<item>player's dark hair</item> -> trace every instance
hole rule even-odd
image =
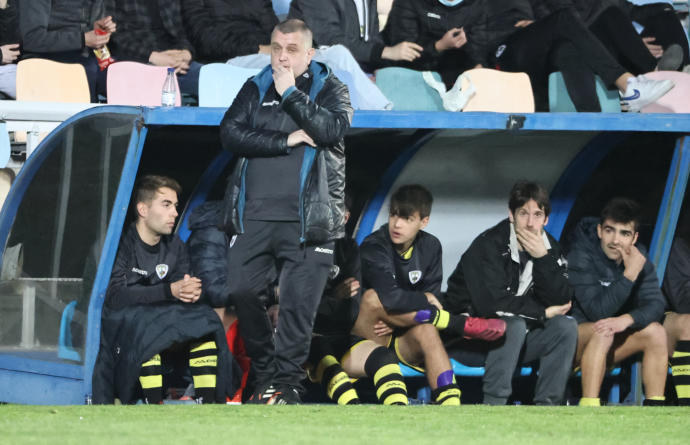
[[[634,231],[637,232],[639,228],[641,208],[637,202],[631,199],[619,197],[617,197],[610,200],[603,208],[600,215],[600,224],[603,224],[607,219],[617,223],[627,224],[632,222]]]
[[[431,194],[428,189],[418,184],[411,184],[409,185],[404,185],[397,189],[393,194],[390,201],[389,212],[390,215],[396,215],[405,218],[412,216],[415,212],[419,212],[420,218],[424,218],[430,215],[433,199]]]
[[[524,180],[516,182],[511,190],[509,198],[509,209],[514,214],[516,210],[526,204],[529,200],[534,200],[547,217],[549,216],[551,210],[549,196],[547,190],[537,183]]]
[[[175,180],[169,177],[158,175],[145,175],[138,180],[135,186],[134,203],[135,207],[139,202],[147,203],[153,200],[157,191],[161,188],[166,187],[171,189],[176,192],[178,196],[181,194],[182,189],[179,183]]]

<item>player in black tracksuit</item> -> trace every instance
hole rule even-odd
[[[142,388],[145,402],[153,404],[162,402],[161,352],[176,344],[190,343],[189,364],[194,381],[196,398],[206,403],[225,400],[225,394],[232,394],[231,358],[226,345],[223,328],[214,312],[207,305],[195,304],[201,293],[201,280],[189,275],[191,271],[189,257],[185,246],[177,236],[171,234],[177,215],[176,207],[179,184],[170,178],[149,175],[142,178],[135,193],[137,221],[127,228],[123,234],[107,291],[102,326],[102,343],[94,373],[94,402],[111,404],[116,396],[125,404],[136,399],[137,377]]]
[[[240,157],[226,192],[226,227],[237,236],[229,251],[228,278],[230,295],[238,316],[240,334],[244,340],[258,387],[249,402],[262,403],[299,403],[300,382],[304,375],[302,367],[307,358],[315,314],[333,259],[333,240],[344,237],[344,190],[345,180],[344,136],[350,125],[352,114],[347,87],[338,80],[325,65],[312,62],[311,33],[301,21],[289,20],[277,26],[272,35],[271,64],[245,83],[221,122],[221,141],[225,149]],[[265,276],[279,264],[281,272],[279,282],[281,301],[278,327],[275,336],[259,296],[265,287]]]
[[[487,319],[475,324],[464,317],[451,317],[441,306],[436,296],[440,294],[440,287],[442,278],[440,242],[433,236],[421,230],[428,224],[432,201],[430,192],[420,185],[407,185],[399,188],[391,197],[389,217],[389,223],[367,237],[361,247],[364,293],[359,315],[353,333],[392,348],[400,360],[418,368],[421,364],[425,369],[435,403],[454,405],[460,404],[460,391],[456,384],[449,360],[436,329],[454,331],[457,335],[476,336],[502,336],[501,326],[488,326]],[[395,332],[385,329],[386,326],[396,327]]]

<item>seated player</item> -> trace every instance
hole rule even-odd
[[[373,379],[378,401],[385,405],[408,405],[408,400],[406,386],[395,354],[389,349],[374,342],[350,335],[353,326],[358,315],[361,296],[361,267],[359,247],[352,238],[343,238],[336,241],[334,252],[334,262],[317,313],[309,357],[309,375],[312,380],[323,385],[329,398],[342,405],[361,403],[351,379],[367,377]],[[346,195],[346,222],[349,218],[350,201]]]
[[[600,406],[599,392],[607,366],[619,362],[635,353],[642,353],[642,377],[646,398],[644,405],[663,405],[665,401],[664,392],[668,365],[666,332],[660,323],[664,308],[664,298],[659,287],[654,265],[648,259],[642,246],[637,245],[640,209],[636,203],[628,199],[614,198],[606,204],[599,219],[586,217],[579,223],[573,236],[568,256],[570,281],[575,291],[572,314],[578,322],[578,343],[576,361],[580,365],[582,374],[582,395],[580,406]]]
[[[174,345],[187,344],[189,351],[189,368],[193,378],[196,403],[224,402],[226,394],[232,395],[232,359],[229,354],[222,325],[211,307],[195,303],[201,295],[202,282],[192,274],[186,247],[173,232],[177,215],[178,195],[182,189],[176,181],[168,177],[148,175],[139,179],[134,196],[136,221],[124,230],[108,287],[103,315],[101,347],[94,372],[94,402],[99,403],[112,403],[115,397],[126,403],[135,402],[139,381],[145,404],[161,404],[163,395],[162,353]]]
[[[445,330],[460,336],[493,340],[503,335],[505,328],[503,321],[451,315],[444,310],[438,299],[442,279],[441,246],[437,238],[422,230],[428,224],[432,203],[432,197],[429,191],[421,185],[406,185],[399,188],[391,197],[388,223],[367,237],[361,245],[364,292],[360,309],[353,333],[390,348],[394,351],[400,361],[426,373],[432,392],[433,403],[444,405],[460,405],[460,393],[446,352],[440,339],[438,330]],[[390,334],[378,328],[380,321],[396,329]]]
[[[673,243],[667,265],[662,288],[667,300],[667,309],[670,311],[665,314],[663,325],[666,331],[668,344],[668,351],[679,406],[690,406],[690,245],[687,241],[687,223],[679,224],[681,235],[676,237]]]
[[[499,315],[507,324],[505,337],[499,341],[477,345],[486,356],[483,384],[484,404],[505,405],[513,392],[512,377],[517,366],[539,360],[539,377],[535,388],[534,402],[539,405],[557,405],[562,402],[576,345],[577,333],[576,322],[565,315],[571,309],[572,289],[567,280],[567,267],[558,242],[545,230],[550,210],[548,192],[537,183],[521,181],[513,186],[508,203],[509,217],[478,236],[462,256],[454,272],[449,278],[445,302],[451,313],[468,313],[485,317]],[[457,341],[450,336],[444,336],[447,346]]]

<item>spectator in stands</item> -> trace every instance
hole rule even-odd
[[[257,53],[270,54],[270,34],[278,20],[273,9],[271,0],[184,0],[182,4],[182,13],[186,31],[196,51],[198,59],[204,63],[215,62],[224,62],[234,57]]]
[[[686,72],[690,72],[690,60],[687,34],[674,9],[672,0],[616,0],[628,12],[631,19],[643,27],[641,34],[643,40],[651,52],[656,58],[660,58],[672,45],[679,45],[682,49],[683,60],[682,64]]]
[[[413,66],[422,69],[440,69],[446,83],[451,85],[456,74],[472,66],[495,67],[503,71],[525,72],[529,75],[534,92],[537,110],[547,111],[548,107],[548,74],[556,70],[562,71],[570,95],[578,111],[600,111],[598,99],[582,90],[582,84],[589,88],[591,77],[584,78],[581,74],[583,67],[599,75],[607,85],[614,85],[620,90],[622,103],[629,111],[638,111],[645,105],[655,101],[673,87],[671,80],[657,81],[634,76],[617,63],[571,8],[561,9],[536,21],[537,14],[533,9],[532,0],[398,0],[393,4],[386,30],[389,42],[416,41],[424,48],[425,57],[420,57]]]
[[[198,98],[198,81],[201,64],[193,59],[193,48],[185,33],[181,12],[181,0],[107,0],[107,9],[120,24],[119,32],[113,37],[113,54],[116,59],[122,61],[126,60],[155,65],[175,68],[181,93]]]
[[[579,223],[573,236],[568,257],[570,281],[574,288],[575,294],[572,314],[578,322],[578,344],[576,360],[582,370],[582,395],[580,406],[600,406],[599,393],[607,366],[620,361],[636,353],[642,353],[642,378],[646,396],[645,405],[663,405],[668,362],[667,341],[665,330],[659,322],[663,314],[664,301],[653,265],[646,256],[644,247],[637,245],[640,209],[637,203],[628,199],[614,198],[606,204],[598,221],[594,218],[585,218]]]
[[[403,41],[391,46],[385,44],[379,30],[379,25],[376,0],[362,0],[358,1],[344,0],[293,0],[290,5],[289,16],[304,20],[313,31],[316,45],[323,46],[343,45],[348,48],[355,58],[365,71],[370,72],[377,68],[389,65],[399,61],[411,62],[421,56],[422,47],[413,42]]]
[[[92,102],[97,102],[99,94],[105,96],[107,70],[100,70],[93,50],[101,48],[109,42],[112,33],[116,31],[116,23],[111,16],[105,16],[103,0],[71,0],[58,3],[50,0],[20,0],[18,4],[19,24],[23,50],[23,58],[38,57],[66,63],[79,63],[84,66],[89,84]],[[106,34],[97,34],[97,30]]]
[[[688,224],[679,225],[676,238],[672,245],[663,282],[663,291],[667,299],[667,311],[663,323],[667,336],[671,368],[679,405],[690,406],[690,245],[688,241]],[[685,232],[679,236],[678,232]]]
[[[445,305],[451,313],[468,313],[482,317],[501,316],[507,325],[505,339],[479,346],[486,353],[485,374],[483,380],[484,404],[505,405],[512,392],[512,377],[518,365],[540,360],[539,375],[533,401],[539,405],[557,405],[562,403],[577,341],[577,326],[573,319],[564,315],[570,310],[573,291],[567,279],[567,266],[559,244],[544,228],[548,221],[550,205],[547,191],[537,183],[522,181],[515,184],[510,193],[508,218],[479,235],[462,256],[453,274],[449,277]],[[453,338],[445,338],[449,344]]]
[[[124,404],[133,401],[138,377],[145,403],[160,404],[163,396],[162,362],[161,353],[176,344],[189,344],[189,367],[193,377],[195,396],[199,403],[225,402],[225,394],[232,396],[232,381],[231,362],[222,325],[214,312],[207,305],[195,304],[201,295],[202,282],[191,274],[190,260],[185,245],[173,232],[177,214],[178,198],[181,188],[175,180],[164,176],[148,175],[139,179],[134,196],[136,221],[125,230],[120,244],[108,287],[103,318],[103,340],[94,379],[94,397],[97,403],[109,403],[116,395]]]
[[[0,0],[0,93],[12,99],[16,98],[16,61],[20,54],[19,35],[18,29],[16,0]]]
[[[439,301],[442,277],[441,248],[439,239],[422,230],[428,225],[432,203],[431,192],[419,185],[404,185],[391,196],[388,224],[382,226],[363,241],[361,248],[364,292],[358,318],[352,333],[388,347],[396,353],[400,361],[420,371],[425,372],[432,391],[432,402],[443,405],[460,405],[460,393],[446,352],[439,336],[439,331],[469,338],[496,339],[503,335],[506,324],[500,320],[489,320],[448,314]]]
[[[221,141],[224,148],[239,157],[226,194],[226,227],[237,237],[229,253],[228,276],[231,297],[237,310],[239,328],[259,384],[250,401],[254,403],[300,403],[300,382],[303,376],[302,366],[307,358],[315,313],[333,261],[333,240],[344,237],[344,178],[345,174],[344,137],[349,128],[353,113],[346,88],[325,65],[312,61],[313,53],[311,32],[301,20],[289,20],[278,24],[271,35],[271,64],[245,83],[221,122]],[[280,294],[280,315],[274,343],[273,332],[259,297],[267,274],[279,261],[282,266],[279,280]]]

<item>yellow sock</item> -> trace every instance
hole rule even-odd
[[[597,407],[601,406],[599,398],[594,398],[582,397],[579,402],[579,406],[586,406]]]

